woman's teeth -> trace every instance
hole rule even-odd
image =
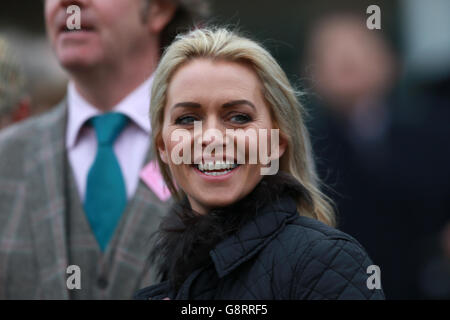
[[[218,176],[226,174],[230,172],[238,166],[237,164],[218,161],[216,162],[202,163],[197,165],[197,169],[203,173],[207,175],[216,176]]]

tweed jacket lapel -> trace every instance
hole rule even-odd
[[[65,131],[67,119],[67,110],[65,99],[54,111],[41,119],[35,136],[31,137],[32,141],[28,154],[26,170],[27,188],[27,210],[29,214],[32,234],[40,281],[38,297],[45,299],[68,299],[69,297],[66,285],[66,269],[68,265],[65,220],[65,212],[66,208],[65,197],[64,169],[65,163]]]
[[[130,200],[120,221],[119,228],[115,233],[112,245],[108,246],[101,268],[104,270],[100,273],[108,273],[106,276],[111,282],[106,296],[113,299],[131,299],[136,290],[153,283],[157,281],[155,268],[149,262],[149,253],[152,246],[151,235],[156,231],[163,216],[167,213],[172,200],[164,201],[160,200],[150,188],[140,179],[135,196]],[[145,165],[153,158],[153,151],[150,147],[146,157]],[[138,277],[130,277],[130,271]]]

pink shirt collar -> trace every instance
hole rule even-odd
[[[150,93],[153,80],[153,75],[143,83],[114,107],[112,110],[126,115],[142,130],[149,135],[151,131],[149,111],[150,105]],[[81,96],[76,89],[73,82],[69,82],[68,89],[68,122],[66,138],[66,145],[67,149],[71,149],[76,145],[80,130],[86,121],[92,117],[101,114],[101,111],[94,107]]]

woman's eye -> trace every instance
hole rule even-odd
[[[182,116],[178,118],[177,118],[175,122],[175,124],[181,125],[185,125],[192,124],[197,120],[195,117],[191,116]]]
[[[243,114],[236,114],[238,115],[233,115],[230,119],[231,121],[239,124],[243,124],[248,122],[251,121],[251,117],[247,115]]]

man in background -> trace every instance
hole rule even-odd
[[[411,213],[411,201],[404,201],[412,196],[402,186],[402,172],[398,163],[399,155],[404,153],[409,137],[399,133],[396,126],[395,111],[397,104],[394,93],[399,69],[393,52],[381,32],[367,29],[365,18],[350,13],[335,13],[323,17],[317,22],[310,36],[308,67],[311,71],[310,77],[317,98],[314,105],[314,121],[311,133],[320,177],[324,180],[331,198],[335,201],[338,211],[338,228],[355,237],[365,248],[374,262],[381,268],[381,282],[387,298],[392,299],[410,298],[414,294],[413,281],[416,265],[409,251],[412,239],[417,236],[414,217]]]
[[[25,119],[29,114],[30,101],[25,92],[25,79],[19,63],[15,58],[12,50],[5,39],[0,38],[0,130],[18,121]]]
[[[449,130],[448,121],[448,82],[443,78],[440,82],[429,86],[427,94],[408,94],[405,100],[399,87],[409,87],[412,79],[400,82],[399,76],[402,66],[381,30],[368,30],[364,18],[348,13],[336,13],[319,20],[311,35],[308,68],[312,71],[310,75],[317,97],[312,135],[319,173],[325,182],[334,192],[330,192],[338,207],[339,228],[356,238],[366,249],[373,260],[380,268],[383,289],[388,299],[445,298],[450,297],[449,212],[449,185],[450,179],[448,143]],[[416,84],[411,91],[422,91]]]
[[[164,46],[171,42],[177,32],[187,30],[192,23],[206,14],[207,9],[205,1],[139,0],[118,0],[114,1],[94,0],[45,0],[45,19],[48,37],[58,61],[70,77],[66,99],[51,112],[12,127],[0,134],[0,267],[0,299],[129,299],[138,288],[151,284],[156,278],[148,262],[149,238],[167,207],[167,197],[161,196],[159,176],[148,164],[152,158],[148,115],[152,77]],[[72,5],[80,7],[81,29],[69,30],[67,8]]]

